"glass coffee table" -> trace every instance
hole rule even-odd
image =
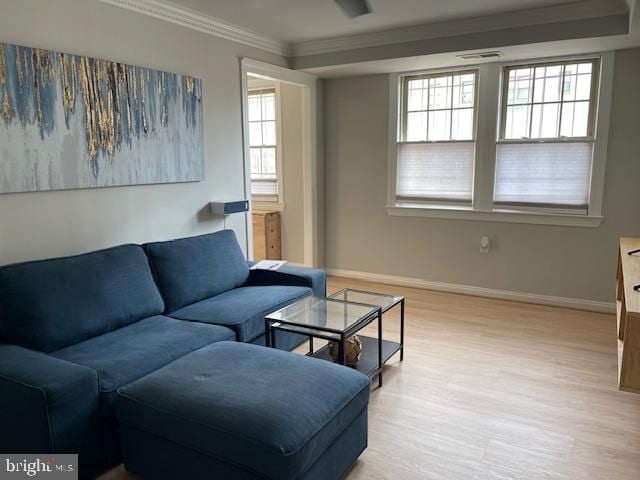
[[[326,298],[306,297],[265,317],[266,342],[267,346],[276,347],[274,333],[278,330],[308,335],[310,348],[308,355],[318,358],[332,361],[328,344],[314,352],[313,341],[314,337],[335,342],[338,346],[337,362],[346,365],[345,341],[369,324],[377,320],[377,338],[362,335],[358,335],[362,345],[361,357],[353,367],[371,378],[378,377],[379,386],[382,386],[382,375],[383,365],[399,351],[401,362],[403,358],[404,336],[404,297],[352,289],[343,289]],[[383,339],[383,314],[398,305],[400,306],[400,342]]]

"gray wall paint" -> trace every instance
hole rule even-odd
[[[325,80],[325,178],[326,266],[332,268],[387,274],[457,284],[537,294],[613,302],[618,235],[640,235],[640,97],[636,92],[640,79],[640,49],[617,51],[604,206],[604,221],[598,229],[390,216],[385,211],[387,171],[388,75],[379,75]],[[479,254],[479,241],[484,234],[493,240],[490,255]]]
[[[304,230],[302,154],[303,150],[303,136],[302,87],[281,82],[282,136],[284,208],[282,214],[282,257],[290,262],[301,264],[304,262]]]
[[[166,239],[215,231],[222,228],[222,221],[209,215],[205,207],[210,200],[243,198],[243,177],[239,58],[244,56],[281,65],[285,64],[284,58],[93,0],[22,0],[3,2],[0,18],[0,41],[107,59],[172,72],[189,74],[203,79],[205,175],[206,181],[198,183],[157,185],[51,192],[0,195],[0,264],[36,258],[72,254],[121,243]],[[235,215],[228,218],[227,226],[235,229],[243,249],[245,245],[245,221],[243,215]]]

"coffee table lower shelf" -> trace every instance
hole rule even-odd
[[[352,367],[371,378],[375,377],[379,373],[378,362],[378,338],[359,335],[358,336],[362,343],[362,349],[361,356],[358,362]],[[402,348],[400,343],[382,339],[382,361],[383,365]],[[329,347],[327,344],[309,356],[329,361],[333,361],[329,353]]]

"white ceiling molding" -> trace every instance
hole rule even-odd
[[[434,39],[448,38],[476,33],[496,31],[507,28],[515,28],[579,20],[595,19],[629,14],[630,9],[638,15],[638,0],[584,0],[568,3],[492,15],[427,24],[374,32],[293,43],[287,42],[266,36],[166,0],[99,0],[101,2],[174,23],[181,26],[287,57],[292,57],[293,63],[302,68],[313,67],[314,65],[303,66],[311,56],[331,53]]]
[[[601,17],[628,14],[629,10],[624,2],[605,0],[585,0],[563,4],[458,20],[454,20],[375,32],[294,43],[292,53],[294,57],[313,55],[393,44],[447,37],[511,28]]]
[[[104,3],[127,9],[177,24],[198,31],[284,56],[291,56],[291,44],[265,36],[190,9],[166,1],[152,0],[98,0]]]

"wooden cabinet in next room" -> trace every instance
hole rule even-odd
[[[276,260],[281,260],[281,236],[280,213],[272,211],[253,211],[253,246],[254,260],[261,260],[263,259]]]

